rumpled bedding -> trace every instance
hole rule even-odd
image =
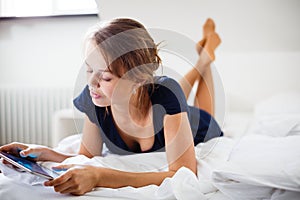
[[[195,148],[198,165],[198,176],[196,176],[188,169],[183,167],[171,178],[166,178],[160,186],[151,185],[139,188],[127,187],[117,189],[101,188],[97,188],[83,196],[79,197],[75,197],[71,195],[63,195],[55,193],[52,188],[42,187],[43,179],[26,173],[20,173],[10,169],[1,163],[0,167],[3,173],[0,177],[0,193],[1,199],[20,199],[25,196],[31,199],[74,199],[90,199],[94,198],[101,199],[180,199],[184,200],[188,199],[246,199],[272,199],[276,200],[291,199],[300,199],[300,136],[298,116],[293,117],[293,123],[284,123],[286,115],[284,119],[270,120],[272,124],[268,123],[255,123],[243,137],[236,139],[225,137],[215,138],[205,143],[199,144]],[[128,171],[162,171],[167,170],[167,165],[165,153],[152,153],[124,156],[113,155],[106,151],[105,157],[97,157],[90,159],[84,156],[78,156],[65,160],[62,164],[89,164]],[[73,141],[72,146],[64,147],[63,151],[75,151],[78,145],[79,137],[67,138]],[[275,137],[272,131],[276,132],[280,129],[280,135]],[[44,163],[45,166],[49,167],[57,163]],[[220,198],[215,198],[214,194],[221,194]],[[264,125],[267,130],[268,134],[263,129]]]

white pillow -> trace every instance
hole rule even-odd
[[[247,134],[253,134],[266,135],[276,137],[282,137],[292,135],[300,135],[300,114],[278,114],[274,115],[256,116],[251,125],[248,129],[246,133]]]
[[[253,122],[247,131],[247,134],[256,134],[274,136],[276,137],[280,136],[295,135],[300,135],[300,91],[290,91],[292,92],[279,93],[257,104],[254,108],[254,118]]]
[[[298,151],[300,143],[300,136],[276,137],[272,137],[260,135],[249,135],[242,138],[238,142],[233,149],[225,165],[214,171],[212,176],[214,184],[218,189],[234,199],[248,199],[244,197],[252,197],[250,199],[263,199],[261,195],[266,195],[265,198],[269,199],[269,196],[274,192],[273,188],[300,192],[300,167],[299,163],[300,151]]]
[[[292,91],[290,92],[280,93],[273,96],[257,104],[254,108],[254,112],[255,116],[264,116],[268,115],[285,114],[300,114],[300,91]]]

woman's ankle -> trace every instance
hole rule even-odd
[[[220,45],[221,41],[220,37],[219,36],[216,32],[212,33],[211,33],[208,37],[204,47],[205,51],[208,56],[209,59],[210,57],[211,62],[215,60],[215,56],[214,52],[219,45]]]

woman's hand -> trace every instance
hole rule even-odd
[[[0,147],[0,151],[7,152],[11,154],[19,156],[28,158],[35,161],[47,161],[60,162],[62,161],[67,157],[55,151],[48,147],[40,145],[26,144],[15,142],[8,144]]]
[[[0,147],[0,151],[7,152],[11,154],[12,154],[23,157],[27,157],[36,161],[46,161],[49,153],[51,151],[48,147],[39,145],[29,145],[21,143],[15,142],[8,144]]]
[[[99,170],[101,170],[101,168],[93,166],[83,165],[62,165],[52,168],[61,171],[67,169],[68,169],[65,173],[58,177],[53,180],[47,181],[43,184],[46,186],[53,186],[55,191],[63,194],[68,193],[70,193],[74,195],[82,195],[88,192],[93,190],[97,185],[99,180]]]

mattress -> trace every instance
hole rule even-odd
[[[110,199],[207,199],[215,200],[225,199],[253,199],[257,198],[276,199],[298,199],[300,195],[300,162],[296,158],[300,157],[300,152],[294,151],[300,144],[300,120],[299,115],[278,116],[270,129],[270,118],[261,118],[255,119],[251,113],[229,113],[224,124],[224,137],[213,139],[205,143],[198,144],[195,148],[198,165],[198,176],[196,176],[187,168],[180,168],[172,178],[168,178],[159,186],[151,185],[139,188],[127,187],[116,189],[98,188],[82,196],[62,195],[54,192],[52,188],[42,186],[43,180],[30,179],[31,174],[13,173],[8,173],[6,166],[0,165],[1,170],[7,175],[0,174],[0,195],[2,200],[9,199],[20,199],[25,196],[31,199]],[[63,164],[80,164],[84,163],[130,171],[148,171],[167,170],[167,164],[164,152],[154,153],[125,156],[110,155],[89,159],[83,156],[78,156],[65,160]],[[64,139],[57,148],[62,151],[73,152],[77,151],[80,140],[80,134]],[[263,129],[268,130],[268,134],[274,130],[281,130],[280,136],[268,135]],[[287,123],[283,120],[287,118],[294,123]],[[50,166],[54,163],[44,163],[45,166]],[[284,160],[283,164],[277,161]]]

